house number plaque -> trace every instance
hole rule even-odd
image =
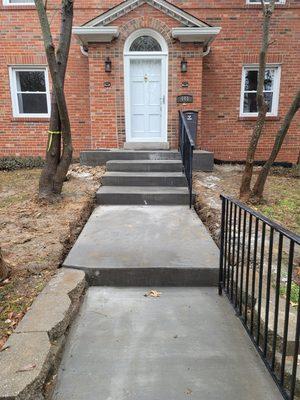
[[[181,95],[177,96],[177,103],[193,103],[193,96],[191,95]]]

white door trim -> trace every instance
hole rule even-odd
[[[167,142],[168,112],[168,47],[164,38],[157,32],[151,29],[140,29],[133,32],[127,39],[124,46],[124,92],[125,116],[126,142]],[[130,62],[132,59],[139,60],[143,59],[154,60],[161,60],[161,102],[162,112],[161,121],[161,138],[152,138],[140,139],[131,137],[131,104],[130,81]],[[148,35],[153,37],[160,43],[162,51],[160,52],[133,52],[129,50],[132,42],[138,37],[143,35]]]
[[[166,55],[159,55],[154,56],[152,55],[145,55],[141,56],[133,55],[129,55],[124,57],[124,67],[125,99],[125,116],[126,138],[126,142],[141,142],[143,141],[148,142],[167,142],[167,122],[168,99],[167,95],[168,93],[167,88],[168,66],[167,59]],[[143,59],[154,60],[161,60],[161,117],[161,138],[147,138],[143,139],[131,137],[131,108],[130,73],[130,62],[132,59],[139,60]]]

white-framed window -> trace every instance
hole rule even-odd
[[[35,5],[35,4],[34,0],[3,0],[3,5],[9,5],[7,6],[12,5]]]
[[[48,75],[48,71],[46,67],[25,66],[25,67],[18,66],[16,67],[10,67],[9,71],[10,75],[10,83],[12,100],[13,112],[13,117],[22,117],[45,118],[49,117],[50,113],[50,96]]]
[[[242,73],[241,95],[240,106],[240,116],[258,116],[256,95],[257,97],[258,70],[258,66],[253,66],[244,66]],[[267,116],[278,116],[278,110],[280,86],[280,75],[281,69],[279,65],[268,65],[266,68],[264,88],[264,95],[269,107]]]
[[[261,4],[261,0],[246,0],[246,4]],[[276,4],[285,4],[286,2],[286,0],[276,0],[275,3]],[[265,3],[269,3],[270,2],[269,0],[265,0]]]

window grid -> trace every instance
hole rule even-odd
[[[12,101],[13,113],[13,117],[36,118],[48,118],[50,115],[50,97],[48,75],[48,71],[46,67],[36,67],[10,67],[10,80]],[[20,112],[19,105],[18,95],[22,94],[31,95],[29,94],[46,95],[47,113],[24,113]],[[45,84],[45,91],[22,91],[20,86],[18,90],[18,72],[36,72],[44,72]]]

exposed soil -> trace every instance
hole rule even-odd
[[[30,306],[32,302],[58,268],[80,232],[93,209],[95,193],[101,182],[101,178],[104,172],[104,167],[84,167],[74,163],[69,172],[67,181],[65,182],[61,199],[51,204],[39,201],[37,197],[38,181],[40,173],[40,169],[22,170],[10,172],[0,172],[0,245],[2,249],[4,258],[11,268],[11,276],[0,284],[0,349],[19,321]]]
[[[221,205],[220,194],[225,194],[238,199],[239,189],[243,167],[238,165],[216,165],[213,172],[196,172],[194,175],[194,189],[196,193],[196,208],[203,221],[209,229],[214,239],[218,242],[220,231]],[[299,178],[293,169],[277,168],[273,168],[271,174],[268,178],[264,194],[264,201],[261,205],[250,206],[293,232],[300,233],[300,182]],[[258,171],[256,167],[254,174],[254,180]]]

